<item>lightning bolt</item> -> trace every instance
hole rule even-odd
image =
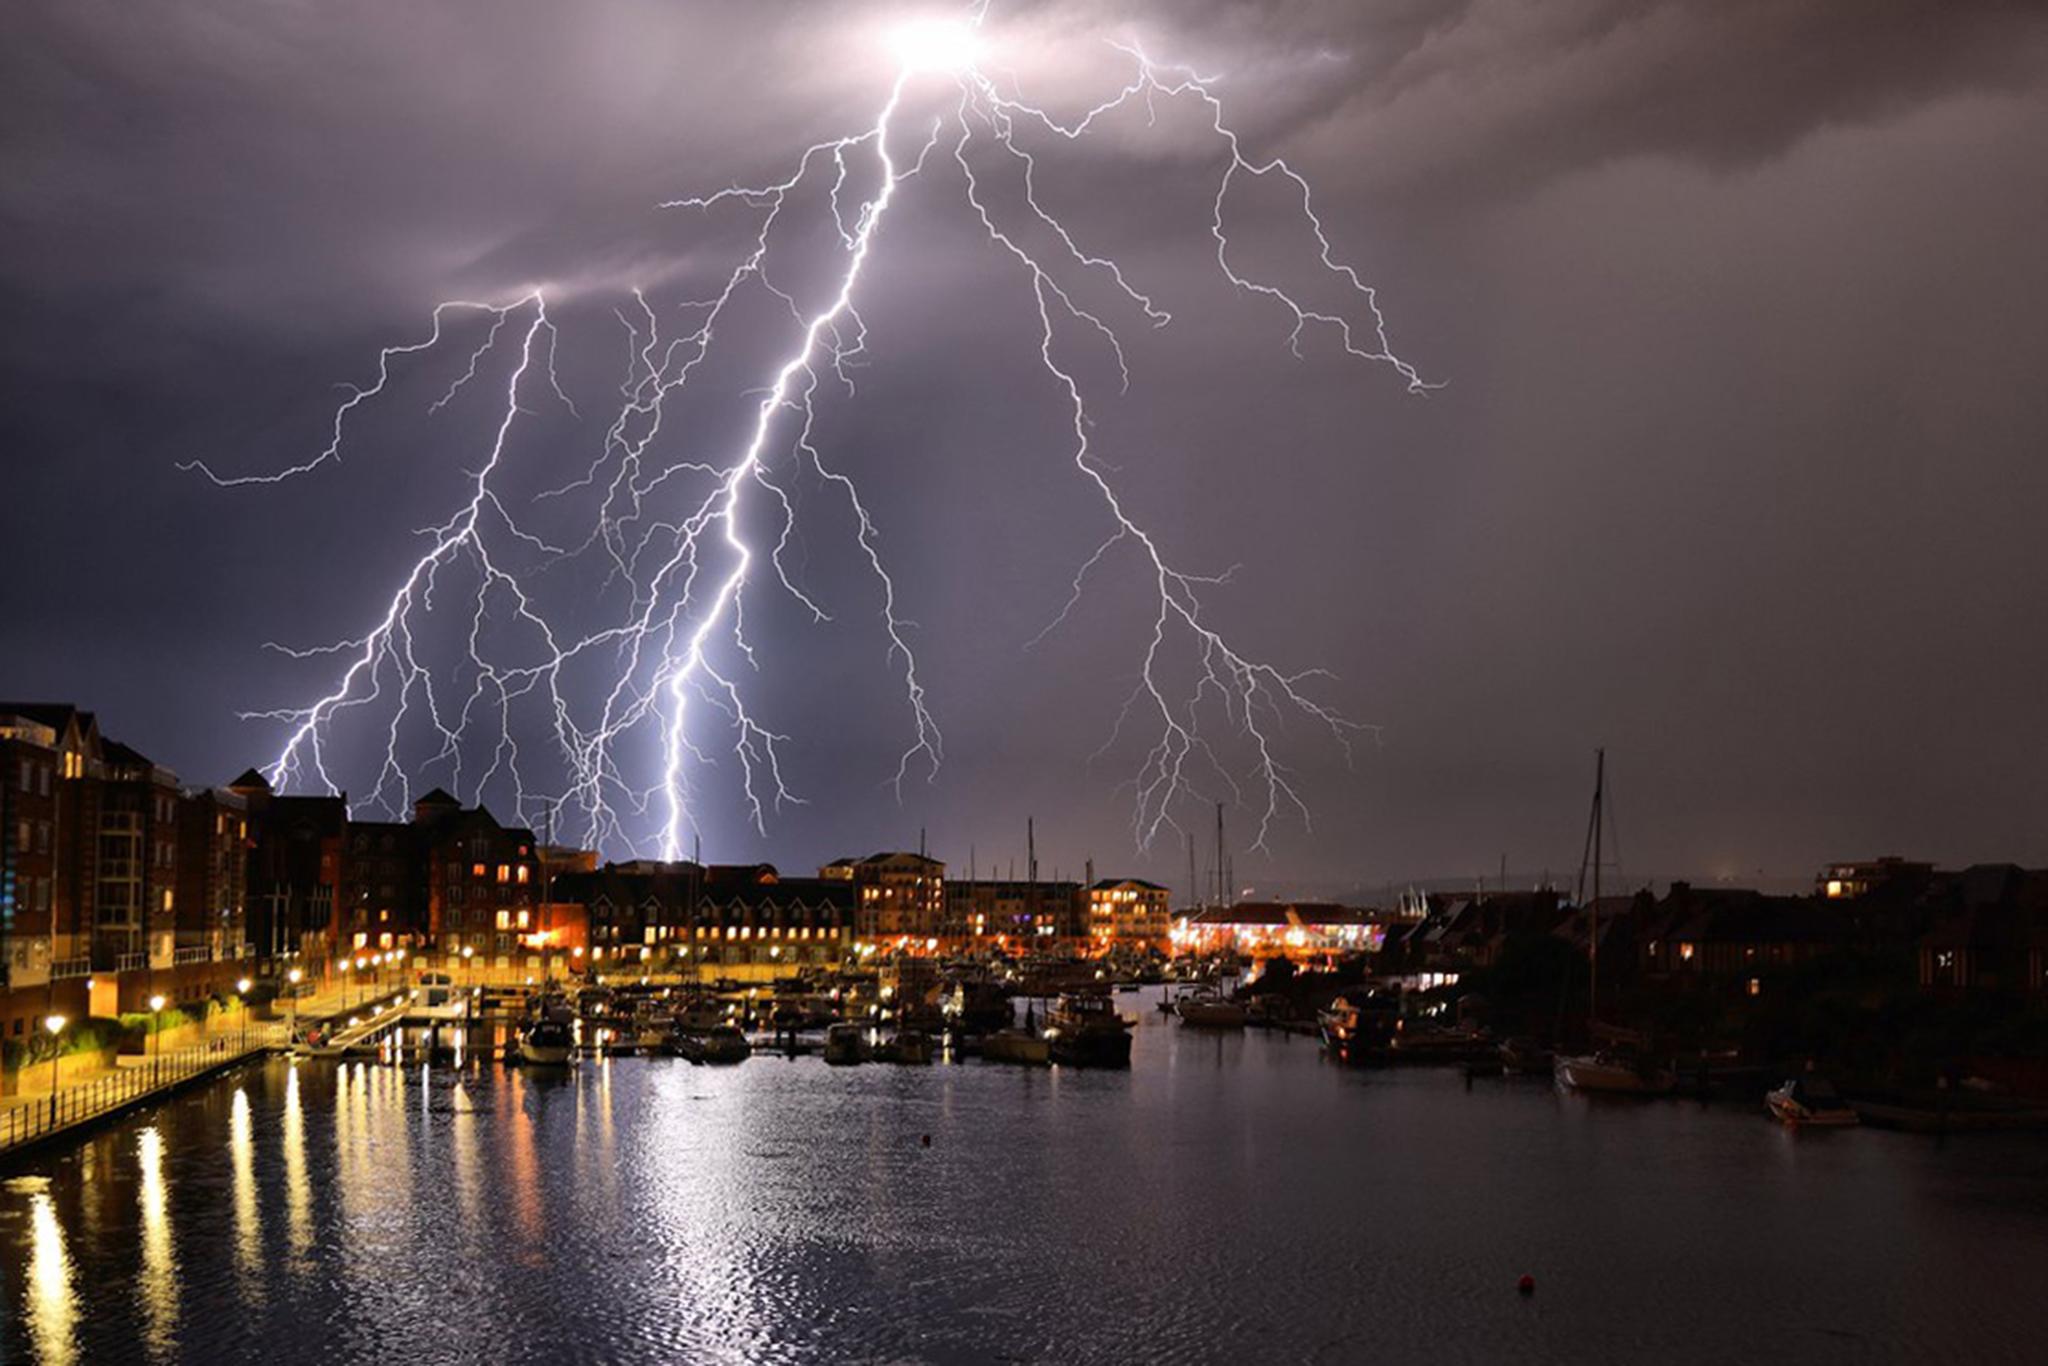
[[[902,689],[908,733],[891,782],[937,774],[945,752],[874,518],[853,476],[828,461],[818,439],[818,390],[829,378],[851,395],[868,340],[856,297],[893,205],[914,179],[951,170],[976,224],[1022,284],[1043,373],[1071,421],[1070,464],[1107,516],[1107,531],[1033,646],[1067,622],[1091,577],[1129,559],[1157,599],[1135,677],[1104,751],[1136,725],[1150,736],[1130,785],[1134,842],[1148,847],[1213,777],[1258,811],[1257,845],[1283,816],[1311,819],[1279,744],[1288,717],[1306,718],[1347,756],[1364,727],[1314,698],[1322,670],[1287,671],[1241,652],[1206,613],[1201,593],[1230,577],[1181,569],[1120,493],[1094,444],[1084,372],[1069,332],[1107,349],[1123,391],[1132,380],[1117,322],[1078,302],[1074,282],[1091,276],[1148,328],[1168,327],[1173,317],[1113,259],[1086,248],[1039,195],[1039,159],[1136,104],[1154,121],[1163,102],[1195,105],[1221,153],[1209,226],[1217,267],[1236,290],[1277,312],[1295,355],[1316,335],[1357,361],[1391,367],[1414,393],[1432,387],[1393,350],[1375,290],[1335,252],[1305,177],[1282,158],[1250,158],[1209,78],[1120,44],[1132,74],[1110,97],[1067,120],[999,85],[977,59],[986,5],[909,43],[888,94],[868,127],[806,147],[783,178],[665,202],[665,210],[751,217],[747,244],[714,292],[675,305],[679,329],[639,290],[617,314],[628,344],[619,405],[587,467],[531,504],[594,503],[587,534],[560,546],[515,519],[504,494],[519,419],[550,399],[576,414],[555,373],[559,337],[542,288],[501,304],[456,300],[435,307],[427,336],[381,350],[373,382],[348,387],[323,449],[308,460],[266,474],[222,475],[206,462],[186,466],[225,488],[278,483],[340,461],[351,418],[392,389],[397,368],[443,350],[452,332],[481,327],[462,370],[428,410],[437,414],[497,366],[506,376],[497,420],[455,513],[422,531],[427,543],[362,635],[309,649],[270,645],[294,658],[344,661],[330,689],[309,704],[243,713],[284,726],[284,740],[268,771],[273,785],[339,789],[328,758],[336,726],[357,713],[381,720],[382,746],[367,804],[393,810],[409,804],[413,773],[444,765],[457,792],[509,785],[523,820],[569,818],[569,835],[603,847],[638,847],[650,828],[662,858],[679,857],[693,828],[693,774],[718,761],[699,744],[704,710],[725,734],[749,820],[764,832],[772,810],[800,800],[785,779],[785,735],[750,705],[744,675],[761,667],[746,627],[747,593],[777,586],[820,622],[832,615],[793,577],[785,557],[799,521],[794,481],[809,475],[843,501],[879,596],[880,637]],[[744,441],[719,459],[674,459],[666,421],[714,351],[721,327],[765,295],[787,314],[796,334],[758,387]],[[1235,191],[1262,180],[1289,190],[1338,302],[1309,301],[1239,264],[1227,224]],[[779,230],[821,192],[838,254],[829,290],[808,306],[769,276]],[[613,614],[594,630],[569,629],[538,600],[537,578],[585,558],[600,564]],[[443,665],[434,649],[437,584],[453,575],[463,582],[456,663]],[[927,123],[904,116],[906,95],[925,81],[950,81],[950,96]],[[1235,773],[1203,722],[1220,714],[1249,756]],[[530,780],[532,734],[547,738],[549,779]],[[991,190],[1001,176],[1024,217],[1010,223]],[[423,736],[432,753],[415,769],[403,762]],[[1178,650],[1195,664],[1179,678],[1168,661]]]

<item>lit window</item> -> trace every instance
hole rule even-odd
[[[528,928],[529,924],[529,912],[523,909],[517,912],[516,921],[517,927],[522,930]]]
[[[1760,995],[1761,985],[1760,979],[1752,977],[1748,981],[1747,987],[1748,995],[1754,997]]]
[[[510,919],[509,912],[500,909],[497,913],[496,924],[498,929],[503,930],[510,928]]]
[[[516,868],[516,881],[520,884],[527,884],[530,879],[530,868],[522,864]]]
[[[497,875],[496,880],[500,883],[507,883],[510,879],[510,869],[508,864],[499,864],[497,870]]]
[[[1679,946],[1679,953],[1681,960],[1689,962],[1694,956],[1694,945],[1690,943],[1681,943]]]
[[[487,866],[481,863],[477,863],[472,866],[471,873],[472,877],[480,879],[487,876]]]

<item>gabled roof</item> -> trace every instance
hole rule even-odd
[[[1103,879],[1090,884],[1089,890],[1103,890],[1132,887],[1150,891],[1167,892],[1168,888],[1162,885],[1136,878],[1121,878],[1119,879]]]

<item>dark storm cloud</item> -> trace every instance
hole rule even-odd
[[[2040,5],[1888,0],[1081,4],[994,6],[1004,61],[1031,93],[1076,109],[1122,77],[1114,37],[1216,72],[1256,155],[1283,151],[1314,177],[1338,250],[1383,287],[1397,345],[1448,389],[1424,401],[1313,348],[1293,362],[1280,320],[1219,284],[1205,242],[1214,149],[1195,118],[1130,119],[1048,175],[1046,192],[1177,312],[1165,333],[1133,328],[1134,395],[1096,413],[1121,478],[1195,569],[1245,565],[1216,607],[1261,654],[1339,673],[1332,700],[1386,729],[1354,769],[1298,751],[1319,831],[1281,844],[1290,875],[1383,875],[1569,862],[1591,745],[1613,746],[1634,868],[1740,872],[1868,851],[2048,859],[2031,814],[2048,799],[2039,507],[2048,412],[2031,368],[2048,349],[2048,104]],[[860,121],[889,71],[875,30],[913,6],[851,4],[66,2],[12,5],[0,23],[0,444],[4,690],[74,696],[199,781],[237,771],[268,743],[232,712],[306,691],[255,644],[350,633],[433,508],[390,507],[466,457],[458,427],[360,454],[310,487],[227,497],[173,472],[193,455],[252,470],[300,460],[322,437],[333,379],[362,379],[378,345],[416,335],[433,300],[549,285],[584,342],[569,379],[593,399],[617,378],[609,309],[629,283],[679,294],[731,259],[732,223],[654,210],[656,201],[786,166],[792,148]],[[1070,628],[1023,656],[1103,527],[1063,474],[1060,422],[1030,381],[1018,281],[942,203],[916,202],[873,281],[878,366],[836,419],[842,448],[871,462],[956,762],[899,808],[874,785],[892,766],[901,723],[880,693],[852,725],[825,724],[811,683],[872,642],[788,630],[778,643],[805,678],[785,685],[817,804],[785,816],[762,851],[790,861],[911,838],[927,822],[951,852],[1000,849],[1031,809],[1065,860],[1123,858],[1122,758],[1090,763],[1128,686],[1142,606],[1113,573]],[[1246,250],[1284,269],[1278,200],[1245,203]]]

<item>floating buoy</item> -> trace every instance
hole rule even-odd
[[[1524,1297],[1532,1296],[1535,1290],[1535,1280],[1532,1275],[1524,1274],[1519,1279],[1517,1285],[1518,1293]]]
[[[928,1148],[931,1146],[931,1137],[928,1133],[921,1136],[921,1147]]]

